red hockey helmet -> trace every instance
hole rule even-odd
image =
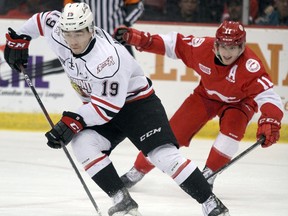
[[[216,43],[219,44],[231,46],[235,46],[240,45],[245,42],[246,42],[246,32],[243,25],[239,22],[229,21],[223,21],[219,27],[216,32]]]

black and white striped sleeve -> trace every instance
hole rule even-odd
[[[125,3],[125,8],[126,16],[124,22],[125,25],[129,27],[130,26],[134,23],[140,18],[144,11],[144,5],[142,1],[143,0],[136,0],[132,1],[126,0]]]

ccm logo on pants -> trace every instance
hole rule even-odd
[[[153,129],[148,132],[140,137],[140,141],[142,142],[143,141],[147,138],[153,135],[153,134],[161,132],[161,127],[157,129]]]

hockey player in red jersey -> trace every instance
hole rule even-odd
[[[259,58],[254,54],[252,50],[245,46],[246,38],[246,32],[242,24],[238,22],[224,21],[219,27],[216,32],[216,37],[197,37],[192,35],[186,36],[175,32],[165,35],[156,34],[152,35],[130,28],[120,28],[115,30],[114,36],[119,42],[133,45],[140,51],[144,51],[167,56],[174,59],[181,59],[186,66],[193,69],[201,78],[199,85],[195,88],[193,93],[189,96],[186,99],[170,120],[170,124],[180,146],[189,146],[191,140],[194,136],[208,121],[217,116],[219,117],[219,122],[220,130],[218,135],[212,146],[203,171],[205,177],[209,176],[214,172],[229,162],[238,150],[239,143],[243,137],[248,123],[256,112],[260,111],[261,115],[258,121],[258,129],[256,135],[258,139],[262,134],[267,138],[261,147],[265,148],[270,146],[278,141],[281,122],[283,115],[281,98],[274,92],[271,80]],[[144,155],[140,152],[131,170],[124,174],[121,178],[127,187],[131,187],[139,181],[154,167]],[[216,175],[207,180],[212,188]]]
[[[88,5],[84,3],[66,4],[61,14],[59,10],[37,13],[24,23],[17,32],[9,28],[6,37],[7,41],[4,52],[5,61],[15,70],[21,72],[21,66],[27,66],[28,50],[30,40],[41,36],[45,37],[47,44],[54,52],[60,61],[67,76],[83,104],[74,112],[64,112],[59,122],[49,131],[45,134],[48,140],[48,146],[56,149],[62,147],[63,142],[66,146],[71,140],[71,146],[78,161],[96,184],[112,199],[113,205],[108,211],[109,216],[120,216],[128,215],[139,216],[138,205],[130,195],[120,178],[109,156],[110,152],[120,143],[127,138],[140,150],[151,159],[155,166],[172,178],[179,186],[184,191],[201,204],[204,216],[229,216],[228,210],[213,193],[203,175],[195,163],[181,155],[178,148],[178,144],[172,131],[163,106],[154,91],[151,80],[144,76],[144,72],[136,61],[122,45],[116,41],[104,30],[95,26],[93,22],[93,15]],[[148,135],[152,131],[153,135]]]

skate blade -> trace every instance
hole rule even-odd
[[[226,212],[221,215],[225,216],[230,216],[229,212]]]
[[[142,216],[138,210],[139,209],[131,209],[129,212],[124,215],[125,216]]]
[[[113,216],[142,216],[140,212],[139,213],[138,209],[131,209],[130,211],[126,213],[122,212],[117,212],[112,215]]]

